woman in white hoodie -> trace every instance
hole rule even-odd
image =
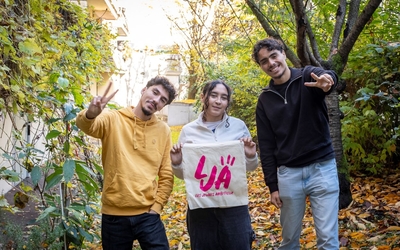
[[[180,179],[184,179],[182,163],[182,148],[185,143],[191,143],[198,144],[215,142],[215,143],[239,140],[243,142],[246,162],[246,170],[249,171],[255,170],[258,165],[258,157],[256,151],[256,145],[252,140],[248,129],[243,121],[234,117],[228,116],[227,110],[231,101],[232,90],[223,80],[215,80],[207,83],[204,87],[200,97],[204,108],[197,119],[183,126],[178,142],[171,150],[171,159],[174,174]],[[191,250],[207,250],[211,249],[226,250],[243,250],[250,249],[255,236],[251,226],[251,222],[248,207],[248,205],[242,205],[227,208],[213,207],[192,209],[188,206],[187,217],[187,225],[190,238]]]

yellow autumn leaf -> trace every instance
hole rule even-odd
[[[359,240],[364,238],[365,236],[363,233],[359,232],[352,232],[354,233],[350,233],[350,236],[351,238]]]
[[[172,239],[171,241],[170,239],[170,244],[174,245],[179,243],[180,242],[176,239]]]
[[[316,242],[314,241],[312,242],[308,242],[305,247],[307,248],[305,249],[312,249],[316,244]]]
[[[363,213],[357,216],[360,218],[364,218],[363,219],[371,216],[370,213]]]
[[[351,243],[350,247],[347,249],[357,249],[357,250],[361,249],[362,245],[361,245],[358,243]],[[374,250],[373,248],[372,250]]]
[[[303,234],[308,234],[313,232],[314,230],[314,228],[312,227],[308,227],[304,229],[303,230]]]
[[[391,226],[387,228],[386,231],[400,231],[400,226]]]

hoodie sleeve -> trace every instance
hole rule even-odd
[[[89,119],[86,117],[86,113],[87,109],[85,109],[78,113],[76,120],[76,124],[78,128],[88,135],[97,138],[102,138],[105,132],[106,122],[106,111],[103,111],[100,115],[93,119]]]
[[[246,170],[249,171],[253,171],[257,168],[258,164],[258,156],[256,152],[256,155],[252,158],[247,158],[246,156]]]
[[[164,146],[164,150],[161,164],[158,175],[158,185],[155,202],[150,209],[160,214],[163,208],[168,201],[170,195],[172,191],[174,180],[174,178],[171,166],[170,152],[172,145],[171,133],[169,129],[168,140],[166,141],[166,145]]]

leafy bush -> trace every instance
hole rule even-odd
[[[360,52],[354,61],[349,62],[350,67],[343,76],[346,80],[347,84],[353,92],[344,93],[341,103],[341,109],[345,116],[342,123],[342,133],[344,152],[352,170],[366,171],[373,174],[381,173],[385,167],[391,168],[396,161],[400,152],[399,147],[399,109],[400,87],[400,43],[391,43],[383,42],[379,45],[373,44],[367,46],[365,51]],[[359,90],[354,86],[359,86]]]
[[[11,132],[2,129],[2,137],[9,142],[6,148],[0,148],[2,155],[1,160],[9,166],[17,166],[27,170],[35,187],[35,191],[20,190],[38,201],[43,210],[37,220],[46,230],[38,230],[42,232],[41,236],[48,246],[61,243],[65,249],[75,246],[81,247],[85,242],[90,242],[99,237],[98,232],[93,230],[94,214],[98,213],[99,196],[102,182],[102,170],[99,164],[100,160],[97,141],[92,141],[76,128],[74,119],[90,95],[89,89],[92,82],[102,82],[102,72],[112,72],[115,67],[111,58],[111,41],[115,36],[96,20],[91,20],[85,10],[67,0],[22,0],[18,1],[0,1],[0,66],[0,115],[10,120],[12,124]],[[18,175],[7,168],[0,168],[0,178],[11,183],[18,181]],[[0,197],[0,207],[13,212],[13,207],[4,201],[4,197]],[[18,234],[9,234],[8,237],[16,237],[14,243],[19,244]],[[29,126],[31,134],[27,141],[24,134]],[[52,234],[60,234],[64,237],[50,237]]]

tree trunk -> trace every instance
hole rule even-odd
[[[331,135],[333,147],[335,152],[338,171],[339,183],[340,190],[339,201],[339,209],[346,208],[351,203],[352,197],[350,188],[350,184],[347,173],[348,173],[348,166],[346,162],[343,158],[343,149],[341,133],[341,124],[340,120],[342,114],[339,108],[339,102],[338,93],[335,89],[331,94],[327,96],[326,100],[328,109],[330,128]]]

